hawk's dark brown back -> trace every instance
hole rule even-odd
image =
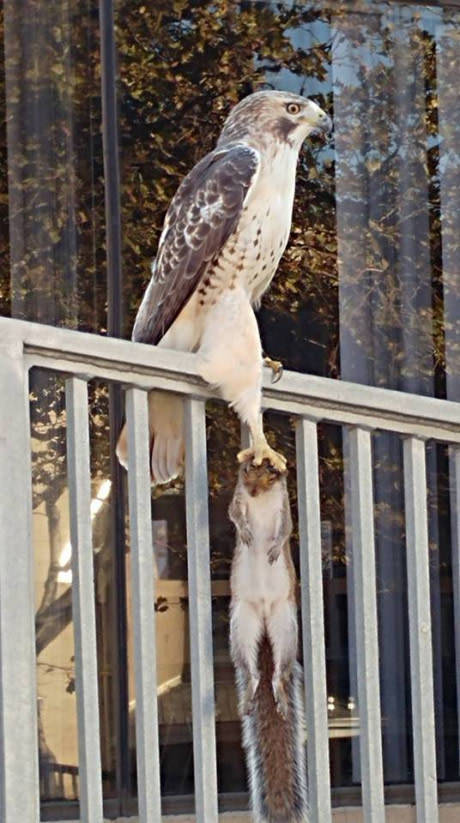
[[[223,247],[238,224],[245,199],[257,173],[259,165],[259,156],[256,150],[240,144],[216,150],[205,156],[191,171],[180,185],[168,209],[151,280],[145,294],[137,315],[132,334],[133,341],[155,344],[162,338],[195,290],[206,271],[210,262],[218,258]]]

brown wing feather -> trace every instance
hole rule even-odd
[[[168,209],[151,280],[145,293],[134,324],[132,339],[138,342],[156,344],[166,332],[194,291],[204,274],[210,261],[216,258],[237,225],[247,193],[258,169],[259,157],[255,150],[243,145],[223,150],[216,150],[205,157],[196,165],[180,185]]]

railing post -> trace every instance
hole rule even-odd
[[[131,563],[136,710],[136,741],[139,823],[158,823],[161,819],[161,794],[157,697],[156,635],[155,624],[155,579],[151,511],[151,496],[147,392],[130,387],[126,394],[129,466],[128,472]]]
[[[186,502],[190,645],[192,689],[193,736],[196,817],[197,823],[218,823],[215,718],[212,623],[212,613],[208,511],[207,447],[206,442],[205,405],[203,401],[191,398],[185,400],[186,468]]]
[[[438,823],[437,781],[432,653],[432,638],[429,569],[428,519],[427,512],[427,488],[425,442],[415,437],[407,437],[404,442],[404,474],[409,623],[412,716],[417,823]]]
[[[449,451],[450,477],[450,500],[452,544],[452,569],[454,610],[456,674],[457,716],[457,732],[459,740],[459,764],[460,762],[460,447],[451,447]]]
[[[28,375],[24,368],[22,342],[13,340],[0,343],[0,820],[5,823],[39,823],[38,743],[34,612],[33,557],[31,534],[31,474]]]
[[[89,433],[87,382],[83,379],[72,377],[66,380],[67,440],[68,474],[70,505],[70,527],[72,550],[72,605],[74,628],[76,685],[81,818],[83,823],[103,823],[100,743],[95,602],[93,548],[92,544]]]
[[[362,796],[364,819],[376,823],[383,823],[385,818],[384,801],[380,696],[375,553],[371,431],[361,428],[351,428],[348,432],[349,443],[352,529],[354,601],[360,728],[360,750],[362,785]]]
[[[308,777],[312,823],[329,823],[331,819],[329,752],[324,622],[322,557],[317,425],[315,421],[303,418],[298,421],[296,431],[297,483],[299,522],[300,562],[300,574],[304,660],[303,664],[306,696],[306,712],[308,759]]]

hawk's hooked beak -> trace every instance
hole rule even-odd
[[[322,135],[327,136],[331,133],[333,124],[331,119],[325,112],[321,112],[321,114],[315,127],[310,133],[310,135]]]

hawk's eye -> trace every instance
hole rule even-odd
[[[300,111],[300,105],[296,103],[292,102],[287,104],[286,105],[286,109],[289,114],[294,115],[298,114]]]

